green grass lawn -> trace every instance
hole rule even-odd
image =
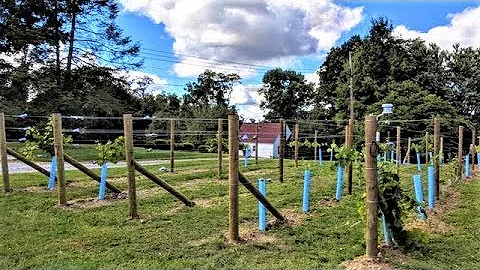
[[[76,145],[70,144],[64,147],[64,151],[68,154],[74,158],[79,161],[93,161],[98,159],[98,153],[94,145],[82,144]],[[135,155],[136,159],[169,159],[170,155],[170,150],[149,150],[143,147],[135,147]],[[208,158],[214,158],[218,155],[215,153],[201,153],[197,151],[185,151],[175,150],[175,159],[185,159]],[[43,151],[39,150],[35,152],[35,161],[50,161],[51,158],[50,155]],[[22,143],[8,143],[8,146],[17,151],[21,153],[23,145]]]
[[[216,180],[216,161],[199,160],[176,163],[176,173],[160,173],[157,166],[146,166],[198,204],[192,208],[184,207],[180,202],[137,173],[137,189],[139,220],[128,220],[128,199],[107,200],[103,205],[95,200],[98,190],[97,184],[75,171],[67,171],[67,199],[74,204],[65,208],[57,207],[57,193],[45,190],[47,178],[38,174],[17,174],[11,176],[11,185],[15,190],[12,194],[0,195],[0,207],[3,213],[0,217],[0,268],[158,268],[173,267],[191,268],[195,267],[236,268],[337,268],[341,262],[364,254],[364,238],[365,224],[357,212],[357,203],[364,190],[363,172],[354,176],[354,196],[345,195],[340,203],[334,201],[336,172],[327,165],[321,167],[312,162],[301,162],[300,168],[293,168],[293,161],[285,161],[285,183],[278,182],[278,171],[276,161],[262,159],[259,165],[241,169],[252,182],[261,177],[273,179],[267,185],[267,198],[291,221],[286,225],[274,226],[263,235],[257,232],[257,202],[244,187],[240,187],[240,234],[246,241],[239,244],[230,244],[225,239],[228,226],[228,179]],[[457,205],[436,218],[452,228],[439,233],[427,229],[416,232],[420,241],[417,249],[406,252],[404,257],[384,256],[384,260],[393,265],[405,268],[478,268],[479,228],[480,182],[476,179],[458,186],[460,193]],[[303,181],[302,172],[308,166],[312,170],[311,193],[311,212],[306,214],[301,213]],[[112,168],[109,173],[109,180],[123,190],[127,191],[126,172],[124,168]],[[408,192],[412,192],[411,176],[416,166],[402,167],[402,183]],[[454,198],[446,193],[441,196],[446,201]],[[411,213],[410,219],[416,220],[416,213]],[[274,220],[270,213],[269,222]]]

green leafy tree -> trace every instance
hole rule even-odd
[[[301,74],[293,70],[283,70],[278,68],[267,71],[264,75],[262,80],[263,84],[262,88],[258,90],[266,99],[260,103],[260,108],[269,110],[265,116],[266,119],[281,119],[279,118],[290,119],[301,118],[306,115],[308,107],[311,103],[311,98],[313,93],[314,87],[312,83],[307,83],[305,77]]]

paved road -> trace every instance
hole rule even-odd
[[[37,172],[34,169],[10,156],[9,155],[8,160],[9,173],[20,173]],[[170,160],[141,160],[137,161],[142,165],[168,165]],[[216,160],[216,158],[201,158],[197,159],[183,159],[175,160],[175,163],[179,162],[196,160],[199,161],[212,160]],[[91,162],[80,162],[85,166],[90,169],[99,169],[100,166]],[[40,166],[48,171],[50,170],[50,162],[35,162]],[[118,167],[126,167],[126,162],[122,161],[115,164],[109,164],[109,168]],[[65,170],[77,170],[73,166],[65,162]],[[0,173],[1,171],[1,165],[0,167]]]

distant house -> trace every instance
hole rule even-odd
[[[278,149],[280,138],[280,123],[243,123],[240,128],[240,134],[241,142],[249,145],[252,151],[251,155],[253,158],[258,150],[258,157],[270,158],[274,158],[278,157]],[[286,137],[288,138],[291,134],[290,129],[286,125]],[[258,141],[258,149],[255,149],[256,138]],[[257,139],[256,135],[257,124],[258,126],[258,137]]]

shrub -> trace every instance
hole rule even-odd
[[[198,151],[201,153],[208,153],[208,149],[206,145],[201,145],[198,147]]]

